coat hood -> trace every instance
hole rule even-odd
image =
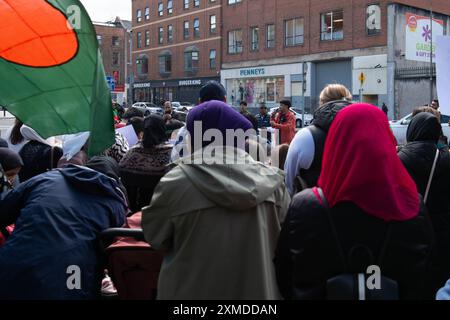
[[[196,152],[191,158],[183,158],[178,162],[178,166],[199,192],[203,194],[207,199],[218,206],[238,210],[243,210],[251,208],[263,202],[278,189],[284,180],[284,173],[277,168],[268,166],[254,160],[244,151],[236,148],[226,147],[218,151],[215,155],[217,159],[224,159],[223,163],[204,164],[212,158],[203,157],[203,163],[199,164],[202,158],[202,152]],[[239,163],[234,159],[240,159]]]
[[[312,124],[327,132],[329,129],[337,113],[345,107],[351,104],[351,102],[343,100],[334,101],[324,104],[315,110],[314,114],[314,118]]]
[[[118,183],[113,179],[99,172],[89,168],[75,165],[69,165],[66,167],[59,170],[68,183],[77,189],[85,193],[96,195],[108,196],[122,202],[127,209],[126,198]]]

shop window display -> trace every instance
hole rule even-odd
[[[269,104],[269,106],[274,105],[284,98],[284,77],[274,77],[272,78],[244,79],[235,79],[227,80],[227,89],[228,101],[234,106],[238,107],[241,101],[246,101],[250,108],[258,107],[259,104],[264,102]]]

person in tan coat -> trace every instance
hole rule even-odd
[[[156,189],[150,205],[143,209],[142,226],[146,240],[156,249],[163,249],[167,252],[161,268],[158,286],[158,299],[173,300],[221,299],[251,300],[279,299],[280,296],[276,281],[273,259],[281,223],[284,219],[290,202],[290,197],[284,183],[284,175],[281,170],[255,161],[242,149],[231,146],[220,146],[216,148],[215,156],[225,161],[205,165],[211,160],[204,148],[197,149],[192,156],[180,159],[175,166],[160,182]],[[194,108],[188,116],[188,129],[194,139],[190,124],[196,121],[203,121],[203,130],[216,126],[222,133],[225,127],[236,129],[242,124],[241,129],[248,130],[252,124],[223,102],[211,101]],[[235,163],[235,159],[240,159],[240,164]]]

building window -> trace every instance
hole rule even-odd
[[[97,37],[98,45],[102,45],[102,36],[101,35],[97,35]]]
[[[185,11],[187,9],[189,9],[189,4],[190,0],[184,0],[184,7]]]
[[[294,19],[286,20],[285,23],[285,46],[296,46],[304,43],[304,20],[301,18],[296,18]]]
[[[199,53],[198,49],[194,48],[196,49],[188,49],[184,54],[184,63],[185,71],[188,72],[194,73],[198,71],[199,61]]]
[[[150,46],[150,31],[148,30],[146,31],[145,32],[145,45],[146,47]]]
[[[142,13],[141,9],[139,9],[137,10],[136,19],[138,23],[142,21]]]
[[[325,13],[321,15],[321,41],[332,40],[339,40],[343,39],[343,11],[334,11],[332,12]]]
[[[167,7],[167,12],[168,14],[172,14],[173,12],[173,0],[168,0]]]
[[[269,48],[275,48],[275,25],[273,24],[269,24],[266,28],[266,47]]]
[[[137,34],[137,48],[142,48],[142,34],[143,33],[139,32]]]
[[[257,27],[252,27],[250,30],[250,35],[251,51],[255,51],[259,50],[259,28]]]
[[[216,50],[214,49],[212,50],[210,50],[209,61],[210,69],[216,69]]]
[[[211,34],[215,34],[217,32],[217,28],[216,15],[211,15],[210,18],[210,32]]]
[[[149,20],[150,18],[150,11],[149,7],[146,7],[145,10],[145,20]]]
[[[195,19],[194,20],[194,37],[196,38],[200,37],[200,23],[198,18],[197,18]]]
[[[162,2],[159,2],[158,7],[158,16],[161,16],[159,17],[163,16],[164,7]]]
[[[172,56],[170,52],[165,52],[159,56],[159,73],[162,74],[166,74],[171,73],[172,69]]]
[[[173,41],[173,25],[168,25],[167,28],[167,41],[168,43],[172,43]]]
[[[184,32],[183,33],[184,39],[188,39],[189,37],[189,21],[185,21],[184,24],[184,30],[183,30]]]
[[[136,61],[136,66],[138,75],[144,75],[148,74],[148,57],[145,55],[140,55]]]
[[[242,30],[234,30],[228,32],[228,52],[229,54],[233,54],[242,53],[243,49],[242,36]]]
[[[163,27],[159,27],[158,34],[158,43],[161,44],[163,43],[163,39],[164,37],[163,33],[164,31]]]
[[[229,4],[234,4],[242,2],[242,0],[228,0],[228,4],[231,5]]]
[[[200,5],[200,0],[194,0],[194,7],[199,7]]]
[[[120,45],[120,41],[118,36],[113,36],[112,39],[112,46],[118,46]]]
[[[112,57],[112,65],[117,66],[119,63],[119,52],[113,52]]]
[[[366,24],[367,34],[370,35],[376,35],[381,33],[381,10],[380,5],[376,4],[372,4],[367,7],[366,14]]]

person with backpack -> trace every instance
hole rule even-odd
[[[450,277],[450,215],[449,211],[450,205],[450,155],[446,147],[439,148],[438,143],[442,131],[439,119],[436,115],[428,112],[422,112],[413,117],[407,129],[407,144],[401,148],[398,154],[402,162],[410,175],[416,183],[419,193],[424,197],[424,201],[428,210],[436,237],[436,245],[427,288],[430,299],[434,298],[436,292]]]
[[[320,106],[314,113],[314,118],[311,126],[305,127],[298,131],[291,143],[287,156],[285,166],[286,177],[285,182],[291,196],[304,189],[315,186],[319,177],[322,163],[322,159],[327,133],[337,113],[344,108],[351,104],[352,96],[350,92],[345,86],[338,84],[332,84],[325,87],[320,94]]]
[[[432,250],[433,234],[431,224],[414,182],[397,156],[394,138],[385,115],[379,108],[365,104],[356,104],[339,111],[329,130],[325,147],[320,177],[315,188],[305,190],[294,196],[279,238],[274,262],[280,291],[286,299],[356,299],[376,295],[387,298],[412,299],[423,298],[422,290]],[[378,269],[382,291],[372,291],[367,285],[368,271]],[[348,280],[361,279],[365,279],[356,283]],[[358,290],[360,283],[365,290]]]

